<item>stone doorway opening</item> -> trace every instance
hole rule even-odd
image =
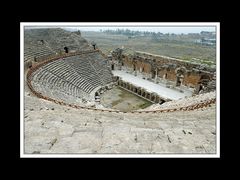
[[[70,52],[69,51],[69,48],[68,47],[64,47],[65,54],[66,53]]]

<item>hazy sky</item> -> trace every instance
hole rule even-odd
[[[109,29],[113,30],[120,29],[128,29],[138,31],[160,32],[163,33],[173,33],[178,34],[185,33],[183,34],[192,33],[199,33],[202,31],[216,31],[216,27],[212,26],[197,26],[193,27],[193,26],[175,27],[171,27],[167,26],[163,27],[157,26],[159,27],[147,27],[141,26],[137,27],[129,26],[125,27],[121,26],[96,26],[92,27],[88,26],[80,27],[74,27],[64,26],[66,27],[58,26],[32,26],[27,28],[27,29],[32,28],[64,28],[73,30],[77,30],[78,29],[82,31],[100,31],[100,29],[105,30]]]

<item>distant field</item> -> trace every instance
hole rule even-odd
[[[193,37],[185,35],[183,36],[175,36],[167,38],[159,39],[154,39],[150,37],[138,37],[128,38],[128,36],[122,35],[111,35],[101,32],[82,32],[82,36],[89,41],[95,41],[100,49],[107,55],[111,50],[124,46],[126,53],[131,53],[135,51],[145,51],[150,53],[168,56],[186,60],[189,61],[200,61],[197,59],[200,59],[202,63],[209,64],[207,65],[215,64],[216,58],[216,50],[214,46],[204,46],[194,43],[195,39]],[[194,60],[191,59],[194,58]]]

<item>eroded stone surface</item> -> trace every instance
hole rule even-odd
[[[152,113],[142,114],[125,114],[101,112],[90,110],[79,110],[55,104],[35,97],[25,96],[25,114],[28,117],[24,119],[25,134],[24,132],[24,148],[25,152],[30,154],[38,152],[40,153],[89,153],[93,154],[118,153],[150,153],[154,154],[161,153],[215,153],[216,149],[216,145],[215,141],[216,137],[215,120],[215,105],[208,108],[200,109],[193,111],[188,111],[151,114]],[[34,107],[33,111],[29,110]],[[54,107],[54,111],[50,110]]]

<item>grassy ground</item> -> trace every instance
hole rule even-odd
[[[155,54],[163,55],[177,58],[189,61],[199,61],[204,64],[209,64],[207,65],[215,64],[216,58],[216,50],[215,46],[205,46],[194,43],[195,39],[193,37],[185,35],[181,36],[166,37],[162,39],[157,40],[150,37],[141,37],[129,38],[124,35],[111,35],[101,32],[82,32],[82,36],[89,41],[96,41],[97,45],[104,53],[108,54],[112,50],[124,46],[125,52],[128,53],[132,53],[135,51],[143,51]]]
[[[127,112],[133,110],[142,109],[147,107],[151,105],[152,103],[131,93],[127,91],[117,87],[114,88],[104,93],[102,97],[101,98],[101,105],[102,103],[105,107],[109,107],[115,109],[116,109]]]

